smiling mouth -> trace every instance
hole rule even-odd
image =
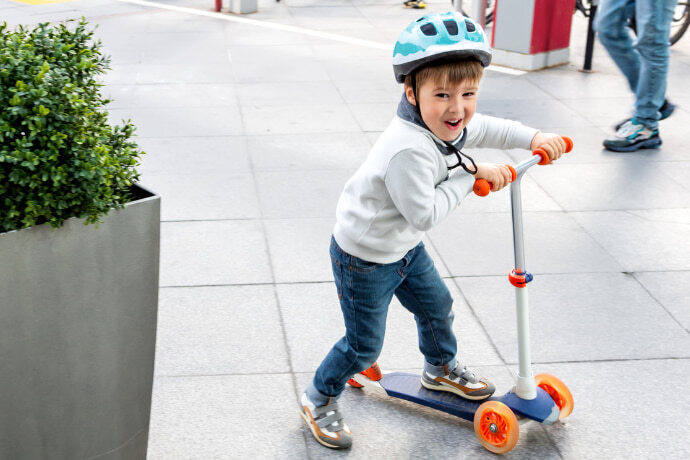
[[[461,120],[456,120],[454,121],[446,121],[444,122],[447,127],[452,130],[454,130],[458,128],[460,124]]]

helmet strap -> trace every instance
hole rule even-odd
[[[476,164],[470,156],[465,154],[454,145],[449,142],[445,142],[451,153],[455,155],[458,159],[458,163],[452,166],[447,167],[449,171],[458,167],[462,167],[466,172],[472,175],[476,174],[478,171]],[[473,170],[470,170],[463,160],[462,156],[463,157],[467,158],[470,162],[472,166]],[[466,135],[466,127],[465,129],[464,135]]]
[[[415,108],[417,112],[420,116],[421,118],[421,113],[419,104],[419,100],[417,92],[417,88],[416,71],[411,72],[411,84],[415,101]]]

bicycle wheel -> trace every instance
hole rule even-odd
[[[690,0],[679,0],[675,8],[671,28],[670,41],[671,45],[675,44],[684,34],[690,25]]]

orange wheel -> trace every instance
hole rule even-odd
[[[489,401],[480,405],[475,413],[474,420],[474,427],[475,433],[482,445],[491,452],[498,454],[502,454],[511,450],[517,443],[519,436],[519,428],[518,421],[515,415],[509,407],[498,401]]]
[[[541,388],[549,394],[559,408],[560,412],[559,419],[562,420],[569,416],[574,407],[574,399],[569,389],[561,380],[550,374],[538,374],[535,378],[536,385]]]

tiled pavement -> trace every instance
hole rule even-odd
[[[132,117],[143,149],[142,182],[163,196],[158,346],[149,449],[151,459],[277,458],[491,458],[477,442],[470,423],[406,403],[386,401],[361,391],[346,390],[341,403],[357,439],[349,452],[331,452],[315,442],[298,417],[296,401],[318,363],[343,330],[327,252],[336,201],[343,186],[394,113],[400,90],[391,77],[390,50],[219,19],[227,13],[208,17],[114,0],[86,0],[36,5],[0,0],[0,18],[14,25],[87,16],[113,59],[104,90],[114,98],[109,110],[113,121]],[[531,169],[524,181],[526,251],[529,268],[537,277],[530,290],[534,369],[556,375],[570,385],[576,408],[566,424],[547,427],[536,424],[522,425],[520,443],[506,458],[596,459],[601,458],[689,458],[690,364],[690,159],[685,138],[690,120],[690,36],[672,48],[668,94],[681,108],[660,126],[664,145],[660,150],[619,155],[601,150],[600,143],[612,124],[628,114],[632,100],[623,78],[597,44],[593,74],[578,73],[583,57],[586,20],[575,15],[570,65],[517,76],[489,70],[481,87],[479,110],[572,136],[576,150],[552,167]],[[473,197],[424,239],[456,300],[456,328],[463,358],[495,381],[500,392],[512,387],[516,358],[513,293],[504,275],[513,267],[508,192],[482,199]],[[399,30],[419,14],[392,0],[260,0],[255,20],[321,31],[391,46]],[[379,361],[385,370],[420,370],[414,320],[394,301],[390,309],[387,338]],[[516,162],[527,154],[521,151],[477,150],[474,155],[487,161]],[[159,2],[209,12],[213,1],[178,0]],[[448,1],[429,1],[429,11],[446,10]]]

